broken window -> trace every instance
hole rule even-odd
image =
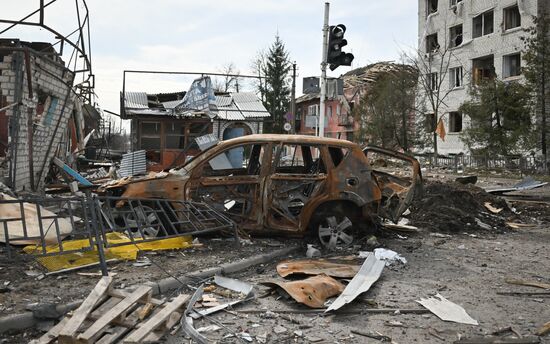
[[[303,145],[284,144],[281,148],[281,151],[278,163],[277,162],[276,173],[299,174],[311,174],[326,173],[326,169],[324,164],[320,158],[320,152],[319,148],[315,146]]]
[[[52,96],[48,98],[50,99],[50,101],[49,105],[47,107],[47,111],[43,118],[43,125],[48,126],[50,125],[52,121],[55,114],[55,111],[57,107],[58,103],[58,98]]]
[[[433,73],[431,73],[427,74],[427,81],[429,90],[433,91],[438,90],[439,84],[439,80],[437,71]]]
[[[339,147],[328,147],[329,154],[332,160],[334,167],[337,167],[342,161],[347,154],[349,150],[345,148]]]
[[[473,33],[471,37],[476,38],[493,33],[494,29],[494,16],[493,9],[477,16],[473,18]]]
[[[231,175],[235,176],[242,175],[259,175],[261,168],[262,159],[264,154],[265,145],[255,144],[256,145],[246,144],[231,148],[211,158],[205,166],[203,171],[203,175],[208,176],[226,176]]]
[[[438,11],[438,0],[427,0],[426,5],[427,3],[427,15],[434,13]]]
[[[462,24],[458,25],[457,25],[450,28],[450,48],[457,47],[461,45],[463,41],[463,29]]]
[[[521,59],[520,52],[516,54],[508,55],[503,57],[503,78],[518,76],[521,74]]]
[[[195,139],[198,137],[212,132],[211,124],[209,123],[199,122],[201,123],[190,123],[188,126],[188,145],[196,145]],[[206,126],[207,128],[204,127]]]
[[[472,60],[473,68],[473,76],[472,80],[474,84],[478,85],[484,81],[490,80],[495,77],[494,56],[490,54],[490,56],[474,59]]]
[[[461,67],[458,67],[454,68],[450,68],[449,71],[450,89],[451,89],[463,86],[463,68]]]
[[[165,149],[183,149],[185,145],[185,126],[183,123],[173,122],[165,123]]]
[[[140,148],[147,150],[160,150],[161,146],[161,122],[141,122]]]
[[[507,30],[521,26],[521,16],[520,14],[518,5],[516,5],[504,9],[504,29]]]
[[[426,38],[426,52],[434,52],[438,50],[439,48],[437,33],[429,35]]]
[[[462,114],[459,112],[450,112],[449,115],[449,132],[454,133],[463,131],[462,130]]]

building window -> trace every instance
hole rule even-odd
[[[518,5],[514,5],[516,6],[509,7],[504,9],[504,29],[507,30],[521,26],[521,16],[520,14]]]
[[[318,113],[318,111],[319,105],[311,105],[309,106],[308,107],[308,115],[317,115]]]
[[[450,89],[451,89],[464,86],[463,85],[463,68],[461,67],[458,67],[454,68],[450,68],[449,71]]]
[[[141,139],[140,148],[147,150],[160,150],[161,146],[161,122],[141,122]]]
[[[450,112],[449,115],[449,132],[454,133],[461,132],[462,130],[462,114],[458,112]]]
[[[426,77],[429,90],[433,91],[438,90],[439,84],[439,80],[437,71],[433,73],[429,73]]]
[[[425,128],[427,132],[431,132],[435,131],[435,125],[436,127],[435,120],[435,115],[432,113],[428,113],[427,115],[426,113],[425,124]]]
[[[493,10],[481,14],[473,18],[473,35],[472,33],[473,38],[476,38],[493,33],[494,29],[494,15]]]
[[[165,149],[183,149],[185,145],[185,125],[182,123],[174,122],[165,123]]]
[[[518,76],[521,74],[521,58],[520,53],[516,53],[518,54],[508,55],[503,57],[503,78]]]
[[[492,79],[495,77],[494,56],[490,54],[490,56],[474,59],[472,61],[473,68],[472,75],[472,80],[474,84],[478,85],[484,81]]]
[[[458,25],[457,25],[450,28],[450,48],[457,47],[461,45],[463,41],[463,28],[462,24]]]
[[[450,7],[453,7],[457,5],[459,3],[463,1],[461,0],[450,0]]]
[[[438,0],[428,0],[426,1],[427,7],[427,15],[434,13],[436,13],[438,9]]]
[[[437,33],[429,35],[426,38],[426,52],[433,52],[438,50],[439,48]]]

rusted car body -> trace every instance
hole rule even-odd
[[[330,248],[351,243],[357,228],[374,223],[381,217],[396,221],[407,208],[422,182],[419,163],[415,159],[403,154],[375,147],[368,147],[363,150],[358,144],[343,140],[296,135],[270,135],[250,135],[221,142],[203,152],[181,167],[145,177],[124,179],[104,186],[104,191],[112,195],[127,197],[172,199],[205,202],[221,211],[234,220],[239,227],[249,232],[303,236],[307,233],[317,234],[322,244]],[[407,163],[413,172],[406,178],[373,169],[369,161],[369,154],[381,155]]]

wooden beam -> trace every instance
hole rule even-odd
[[[59,343],[70,343],[73,341],[73,337],[77,332],[79,328],[102,298],[107,291],[111,287],[113,280],[109,275],[108,277],[102,277],[91,292],[80,306],[74,313],[67,323],[59,333]]]
[[[85,332],[78,336],[78,339],[85,343],[90,343],[100,336],[105,329],[109,326],[112,321],[124,315],[125,312],[138,302],[139,299],[145,298],[150,300],[152,293],[152,288],[148,286],[140,286],[139,288],[123,299],[115,306],[88,328]]]

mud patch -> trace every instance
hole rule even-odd
[[[509,208],[505,200],[500,197],[492,195],[480,188],[472,185],[464,185],[454,182],[447,183],[435,182],[426,182],[422,199],[413,204],[409,218],[411,224],[430,231],[447,232],[461,232],[496,231],[501,232],[505,230],[505,221],[514,214]],[[502,208],[501,213],[493,214],[483,205],[486,201],[496,208]]]

